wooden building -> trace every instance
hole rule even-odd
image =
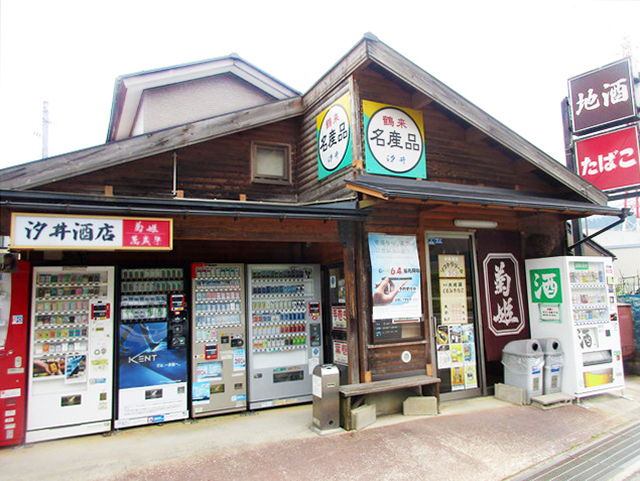
[[[11,212],[164,217],[173,218],[173,248],[170,252],[29,250],[22,253],[35,265],[187,265],[193,262],[281,263],[319,263],[325,274],[324,304],[324,360],[335,361],[334,341],[346,341],[347,351],[340,354],[344,382],[353,383],[427,373],[441,377],[443,398],[484,395],[502,378],[501,349],[508,341],[528,337],[524,269],[524,258],[567,254],[565,221],[594,214],[622,216],[621,210],[607,207],[605,195],[369,33],[303,95],[235,56],[124,76],[117,79],[108,138],[106,144],[1,170],[2,235],[9,235]],[[372,236],[385,240],[409,239],[414,243],[420,267],[411,272],[418,279],[419,315],[377,317],[373,308]],[[412,115],[423,139],[413,137],[426,169],[420,176],[373,170],[367,127],[374,121],[364,110],[376,105]],[[322,125],[330,108],[339,104],[347,114],[348,153],[345,164],[321,172]],[[330,311],[338,304],[346,310],[346,330],[332,331]],[[442,264],[450,260],[454,274]]]

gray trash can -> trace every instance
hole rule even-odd
[[[313,420],[311,429],[319,434],[325,434],[340,431],[340,410],[339,387],[339,371],[337,367],[331,364],[317,365],[313,370],[312,383],[313,405]]]
[[[526,402],[531,403],[531,397],[543,395],[543,375],[544,355],[540,345],[537,340],[529,339],[524,340],[519,340],[510,342],[504,347],[502,355],[502,363],[504,367],[505,384],[521,388],[526,391]]]
[[[554,338],[537,339],[544,355],[544,394],[549,394],[561,392],[562,388],[563,353],[562,346],[559,340]]]

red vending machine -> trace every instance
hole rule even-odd
[[[20,444],[24,441],[25,427],[25,410],[26,398],[25,394],[27,357],[29,290],[30,264],[26,261],[16,261],[10,254],[4,260],[0,274],[0,447]]]

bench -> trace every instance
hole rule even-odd
[[[345,430],[352,430],[353,428],[351,421],[351,410],[361,405],[364,401],[366,395],[386,392],[403,389],[415,389],[418,395],[424,396],[428,395],[436,397],[439,413],[440,399],[440,385],[441,379],[425,375],[418,375],[416,376],[404,377],[392,379],[345,385],[339,387],[340,399],[341,425]]]

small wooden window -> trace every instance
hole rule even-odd
[[[252,181],[256,183],[287,184],[291,183],[291,167],[290,154],[291,150],[289,144],[263,143],[252,143]]]

